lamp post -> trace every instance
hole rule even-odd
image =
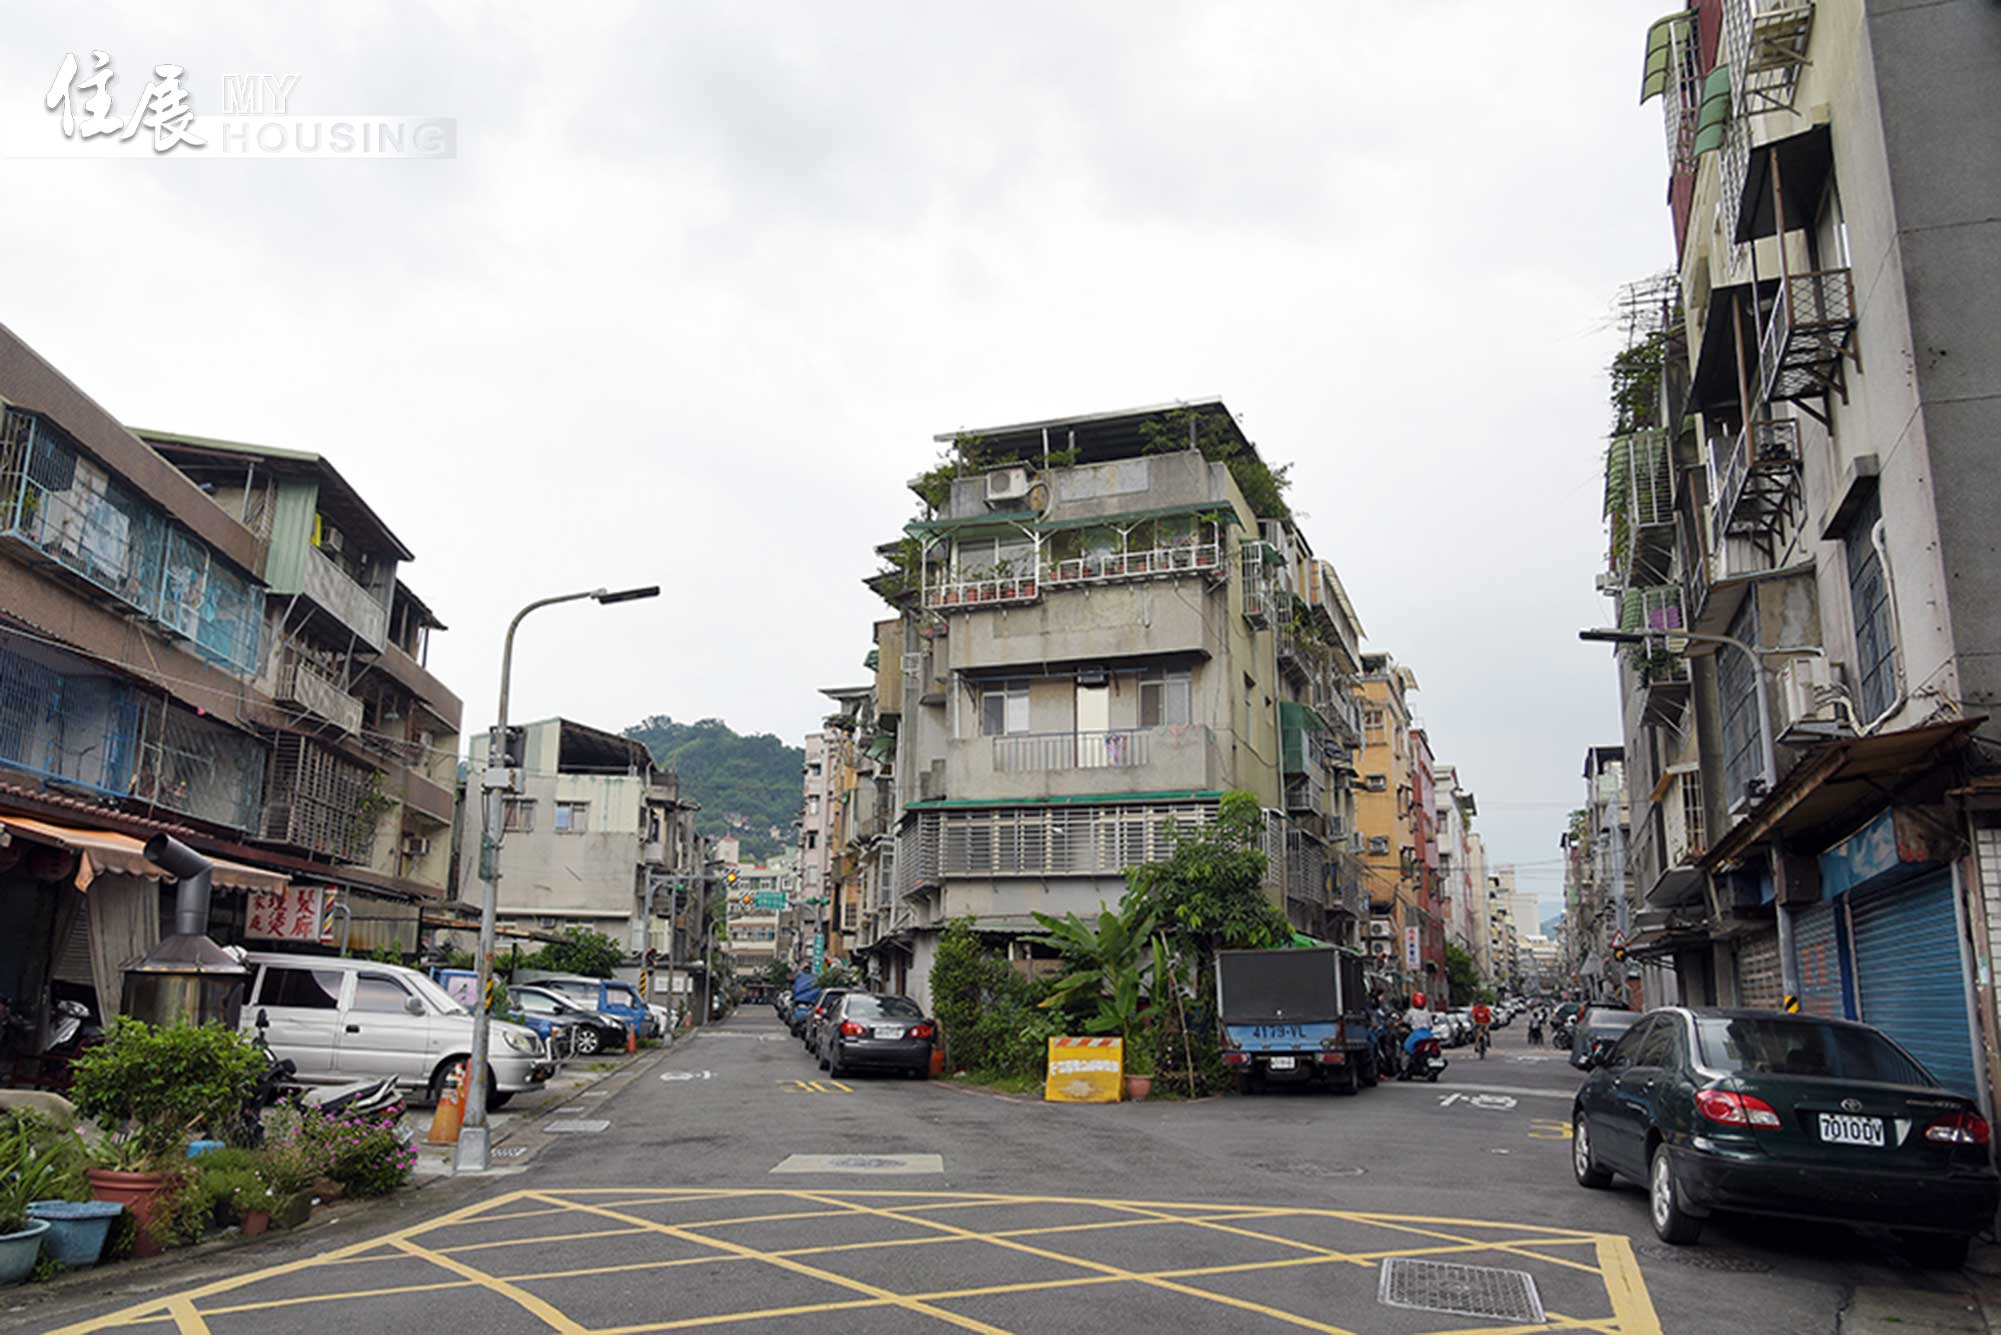
[[[1763,790],[1768,795],[1777,785],[1776,743],[1772,732],[1768,685],[1762,659],[1771,650],[1762,650],[1732,636],[1696,633],[1680,630],[1655,635],[1611,629],[1591,629],[1578,632],[1580,641],[1638,645],[1654,638],[1712,644],[1731,648],[1747,656],[1752,668],[1754,701],[1759,731]],[[1774,901],[1783,993],[1789,999],[1799,995],[1798,969],[1793,950],[1793,923],[1789,907],[1780,901],[1775,891]]]
[[[519,775],[508,765],[505,753],[512,652],[516,630],[529,612],[560,603],[590,599],[604,605],[658,597],[659,585],[615,591],[599,589],[541,599],[524,606],[509,623],[504,642],[496,724],[490,732],[482,785],[483,830],[479,874],[482,884],[481,928],[476,963],[475,1015],[471,1049],[466,1066],[465,1112],[453,1162],[454,1173],[485,1171],[490,1165],[490,1138],[487,1117],[489,1067],[490,1013],[487,1001],[493,978],[493,958],[497,927],[498,857],[504,819],[504,795],[517,789]]]

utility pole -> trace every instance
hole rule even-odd
[[[454,1155],[453,1172],[485,1171],[490,1165],[490,1131],[487,1123],[491,1016],[488,1002],[493,980],[493,957],[497,933],[498,861],[503,832],[506,795],[522,790],[522,767],[509,761],[526,758],[509,756],[507,724],[514,636],[522,620],[533,610],[560,603],[592,598],[602,605],[656,597],[658,585],[613,592],[605,589],[562,595],[531,602],[514,615],[505,634],[496,723],[490,732],[485,766],[481,777],[483,825],[478,872],[482,885],[481,925],[476,963],[476,1006],[470,1055],[466,1064],[465,1113]]]

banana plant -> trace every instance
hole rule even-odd
[[[1060,919],[1039,912],[1033,915],[1047,934],[1032,940],[1058,950],[1071,967],[1056,983],[1041,1006],[1070,1008],[1096,1002],[1096,1010],[1083,1020],[1083,1029],[1090,1034],[1118,1034],[1129,1037],[1144,1020],[1147,995],[1152,979],[1165,976],[1164,945],[1155,937],[1152,911],[1140,908],[1131,920],[1110,910],[1100,913],[1095,927],[1071,913]]]

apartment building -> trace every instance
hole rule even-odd
[[[208,930],[221,943],[417,947],[423,914],[444,896],[454,804],[431,783],[456,746],[460,701],[422,667],[424,637],[440,623],[395,573],[411,554],[318,455],[289,454],[282,480],[263,460],[280,452],[214,443],[231,460],[227,482],[166,439],[157,444],[121,424],[12,333],[0,328],[0,816],[8,833],[0,876],[11,880],[0,935],[17,947],[0,965],[0,987],[24,1013],[45,1016],[50,998],[66,995],[108,1016],[120,1002],[123,965],[161,940],[159,873],[139,851],[148,836],[165,831],[221,862]],[[341,687],[376,678],[399,715],[340,707],[328,692],[320,714],[281,682],[288,632],[306,620],[328,627],[346,616],[366,623],[337,662]],[[374,617],[299,572],[322,553],[309,542],[310,520],[340,514],[389,559],[366,594]],[[401,611],[401,645],[387,634],[393,611]]]
[[[797,852],[791,849],[763,862],[741,862],[725,855],[719,846],[717,864],[725,879],[729,950],[738,980],[751,980],[765,972],[773,958],[790,962],[791,956],[784,924],[797,896]],[[728,871],[736,871],[734,883],[727,882]]]
[[[1586,804],[1573,812],[1560,842],[1564,857],[1566,923],[1564,973],[1590,997],[1625,997],[1638,972],[1615,955],[1632,934],[1632,910],[1626,876],[1629,821],[1623,748],[1616,746],[1588,747],[1582,769]]]
[[[1467,947],[1473,956],[1479,976],[1490,987],[1500,978],[1495,965],[1492,935],[1492,880],[1483,836],[1477,829],[1467,833],[1467,866],[1468,910],[1470,942]]]
[[[635,959],[650,947],[657,952],[655,991],[668,994],[698,987],[709,966],[716,893],[705,839],[694,829],[699,804],[682,796],[677,774],[656,766],[643,743],[559,717],[521,725],[522,790],[504,798],[498,858],[498,919],[511,926],[552,932],[582,926],[617,939]],[[472,907],[481,903],[480,858],[462,856],[458,898]],[[482,732],[472,737],[470,774],[485,768],[490,738]],[[467,793],[470,825],[481,825],[479,795]]]
[[[1690,1000],[1773,1006],[1790,994],[1808,1011],[1857,1017],[1886,1029],[1947,1084],[1988,1099],[1997,1070],[1992,927],[2001,920],[2001,840],[1990,757],[2001,671],[2001,570],[1991,542],[2001,491],[1993,444],[2001,430],[2001,315],[1989,299],[1992,254],[2001,253],[2001,136],[1970,133],[1965,108],[1985,106],[1998,74],[2001,14],[1978,0],[1895,7],[1845,0],[1705,0],[1648,30],[1642,97],[1661,99],[1668,131],[1673,276],[1635,289],[1630,344],[1613,371],[1621,406],[1606,458],[1611,560],[1601,582],[1630,641],[1620,646],[1633,893],[1645,902],[1636,938]]]
[[[1438,894],[1445,941],[1477,957],[1474,944],[1475,932],[1471,821],[1478,812],[1474,794],[1460,786],[1456,766],[1435,763],[1430,774],[1435,805],[1433,826],[1438,850]]]
[[[1364,654],[1360,682],[1363,744],[1358,761],[1359,776],[1354,797],[1370,900],[1369,948],[1372,955],[1406,989],[1423,984],[1424,894],[1417,855],[1411,697],[1419,688],[1415,674],[1385,653]]]
[[[877,627],[874,685],[843,705],[854,726],[809,748],[802,874],[812,877],[812,838],[850,848],[867,910],[855,936],[865,968],[922,999],[937,935],[948,921],[970,916],[995,944],[1026,956],[1035,913],[1094,913],[1124,894],[1126,867],[1166,856],[1177,831],[1209,822],[1224,791],[1250,790],[1266,810],[1267,892],[1304,932],[1355,943],[1364,909],[1349,779],[1360,719],[1352,688],[1362,628],[1332,567],[1314,555],[1254,448],[1220,400],[1015,424],[941,436],[948,460],[912,484],[924,507],[900,540],[878,549],[888,567],[869,582],[900,614]],[[855,772],[847,828],[838,834],[813,813],[816,791],[824,810],[838,761]]]

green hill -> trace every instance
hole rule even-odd
[[[679,774],[683,794],[702,804],[697,826],[701,833],[716,837],[737,836],[745,859],[764,859],[795,843],[794,825],[802,799],[803,748],[788,746],[771,734],[739,735],[719,719],[706,719],[690,724],[678,723],[666,716],[653,716],[626,730],[626,735],[645,744],[656,762],[674,769]]]

